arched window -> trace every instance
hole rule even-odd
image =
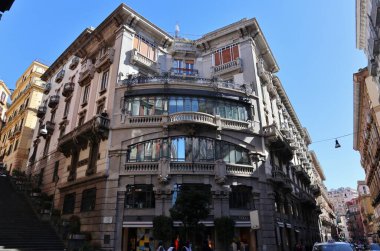
[[[126,162],[134,162],[157,161],[162,157],[170,158],[171,161],[180,162],[212,162],[216,160],[221,159],[230,164],[240,164],[249,165],[250,163],[248,156],[248,150],[225,141],[219,141],[214,139],[201,137],[186,137],[183,136],[179,137],[174,137],[167,139],[157,139],[146,141],[132,145],[127,151]]]

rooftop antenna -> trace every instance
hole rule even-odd
[[[178,37],[180,31],[180,28],[178,24],[178,22],[175,26],[175,38],[179,38]]]

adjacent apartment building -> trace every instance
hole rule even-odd
[[[335,214],[337,218],[337,222],[339,230],[339,238],[345,239],[347,240],[349,239],[349,235],[347,223],[346,215],[348,208],[346,203],[351,200],[358,197],[358,193],[357,190],[348,187],[344,188],[343,187],[336,189],[332,189],[328,191],[328,196],[333,206]]]
[[[354,198],[346,203],[347,207],[346,217],[347,221],[347,227],[349,234],[349,236],[348,241],[357,243],[359,242],[363,243],[367,240],[365,237],[364,233],[363,220],[361,216],[359,203],[358,198]]]
[[[372,205],[372,201],[369,188],[366,184],[365,181],[358,181],[357,184],[357,188],[359,196],[358,199],[358,204],[361,217],[364,229],[364,236],[368,243],[377,242],[378,242],[377,230],[376,227],[374,219],[375,221],[374,209]]]
[[[6,118],[6,112],[8,108],[10,99],[11,93],[4,81],[0,80],[0,121],[0,126],[3,120],[4,121]]]
[[[379,136],[379,124],[380,120],[379,103],[379,67],[380,59],[379,55],[380,49],[379,31],[380,25],[380,2],[376,0],[356,0],[356,47],[364,52],[368,60],[368,64],[366,68],[360,70],[353,75],[354,97],[354,131],[359,133],[354,134],[354,149],[360,152],[361,158],[361,164],[365,171],[366,177],[365,182],[369,188],[374,210],[374,222],[376,233],[379,228],[380,214],[380,193],[379,160],[380,153]]]
[[[28,156],[31,144],[34,130],[38,119],[37,116],[37,109],[42,99],[44,86],[44,82],[40,79],[41,75],[45,72],[48,67],[40,62],[33,61],[16,82],[15,89],[12,93],[11,98],[11,104],[6,112],[5,117],[6,117],[5,124],[0,132],[0,161],[10,173],[15,169],[24,170],[28,163]]]
[[[250,250],[293,250],[296,243],[302,240],[307,247],[320,240],[318,221],[320,212],[315,199],[316,192],[311,186],[312,164],[308,149],[311,139],[299,120],[276,73],[279,68],[256,19],[244,19],[206,34],[196,40],[173,37],[123,3],[95,29],[85,29],[73,43],[59,56],[42,77],[49,87],[38,110],[39,121],[33,136],[27,172],[43,176],[42,190],[54,197],[54,204],[66,219],[75,214],[81,219],[81,231],[91,232],[92,243],[109,250],[140,250],[152,240],[152,221],[155,216],[168,215],[177,195],[183,187],[192,186],[207,190],[212,194],[210,215],[202,221],[206,235],[217,250],[221,248],[215,237],[214,219],[224,216],[231,216],[236,222],[236,237],[247,244]],[[259,221],[251,225],[250,216],[251,211],[258,211]],[[179,227],[181,222],[174,222],[174,227]]]
[[[319,223],[320,237],[321,241],[326,241],[334,239],[338,239],[337,223],[335,214],[333,206],[328,196],[327,190],[325,184],[324,186],[325,176],[322,167],[319,162],[316,154],[314,151],[310,151],[311,160],[314,166],[312,178],[312,190],[317,198],[317,205],[321,211],[319,217]]]

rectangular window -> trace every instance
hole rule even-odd
[[[214,55],[214,65],[216,66],[228,63],[229,62],[236,60],[239,56],[239,49],[237,44],[233,45],[231,45],[220,49],[215,52]]]
[[[82,192],[81,211],[81,212],[92,211],[95,209],[96,201],[96,188],[90,188],[92,189],[87,189]]]
[[[66,194],[64,197],[63,207],[62,210],[62,214],[70,214],[74,213],[75,204],[76,194],[74,193],[69,193],[71,194]]]
[[[47,156],[48,154],[50,142],[50,137],[47,137],[45,143],[44,151],[43,152],[43,156]]]
[[[59,178],[58,176],[59,162],[60,161],[56,161],[54,165],[54,169],[53,173],[52,182],[57,182]]]
[[[55,111],[51,111],[51,117],[50,121],[53,122],[54,122],[55,118],[56,111],[54,110]]]
[[[144,38],[138,35],[136,35],[134,39],[134,49],[136,49],[140,54],[153,61],[156,61],[156,46],[152,43],[148,41]]]
[[[63,117],[67,117],[69,112],[71,100],[72,99],[68,99],[65,104],[64,112]]]
[[[98,115],[102,113],[104,111],[105,107],[105,106],[104,102],[100,102],[102,103],[99,103],[97,109],[96,114],[98,114]]]
[[[86,85],[84,88],[83,95],[82,104],[86,104],[88,101],[89,93],[90,89],[90,85]]]
[[[82,126],[80,125],[84,124],[85,118],[85,113],[83,113],[79,115],[78,124],[78,126]]]
[[[109,70],[105,70],[107,71],[104,71],[102,75],[101,86],[100,91],[103,91],[107,89],[109,74]]]
[[[229,204],[230,208],[239,209],[253,209],[252,191],[251,187],[240,185],[236,186],[231,186],[231,190],[229,198]]]
[[[14,148],[14,151],[16,151],[18,146],[19,140],[16,140]]]
[[[140,184],[142,185],[128,185],[127,187],[125,203],[125,207],[128,208],[154,208],[155,206],[155,200],[153,188],[153,185],[146,185]]]

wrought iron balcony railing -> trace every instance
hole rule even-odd
[[[65,83],[63,87],[62,94],[65,98],[66,97],[70,96],[72,92],[73,92],[75,88],[75,84],[72,82],[67,82],[69,83]]]

